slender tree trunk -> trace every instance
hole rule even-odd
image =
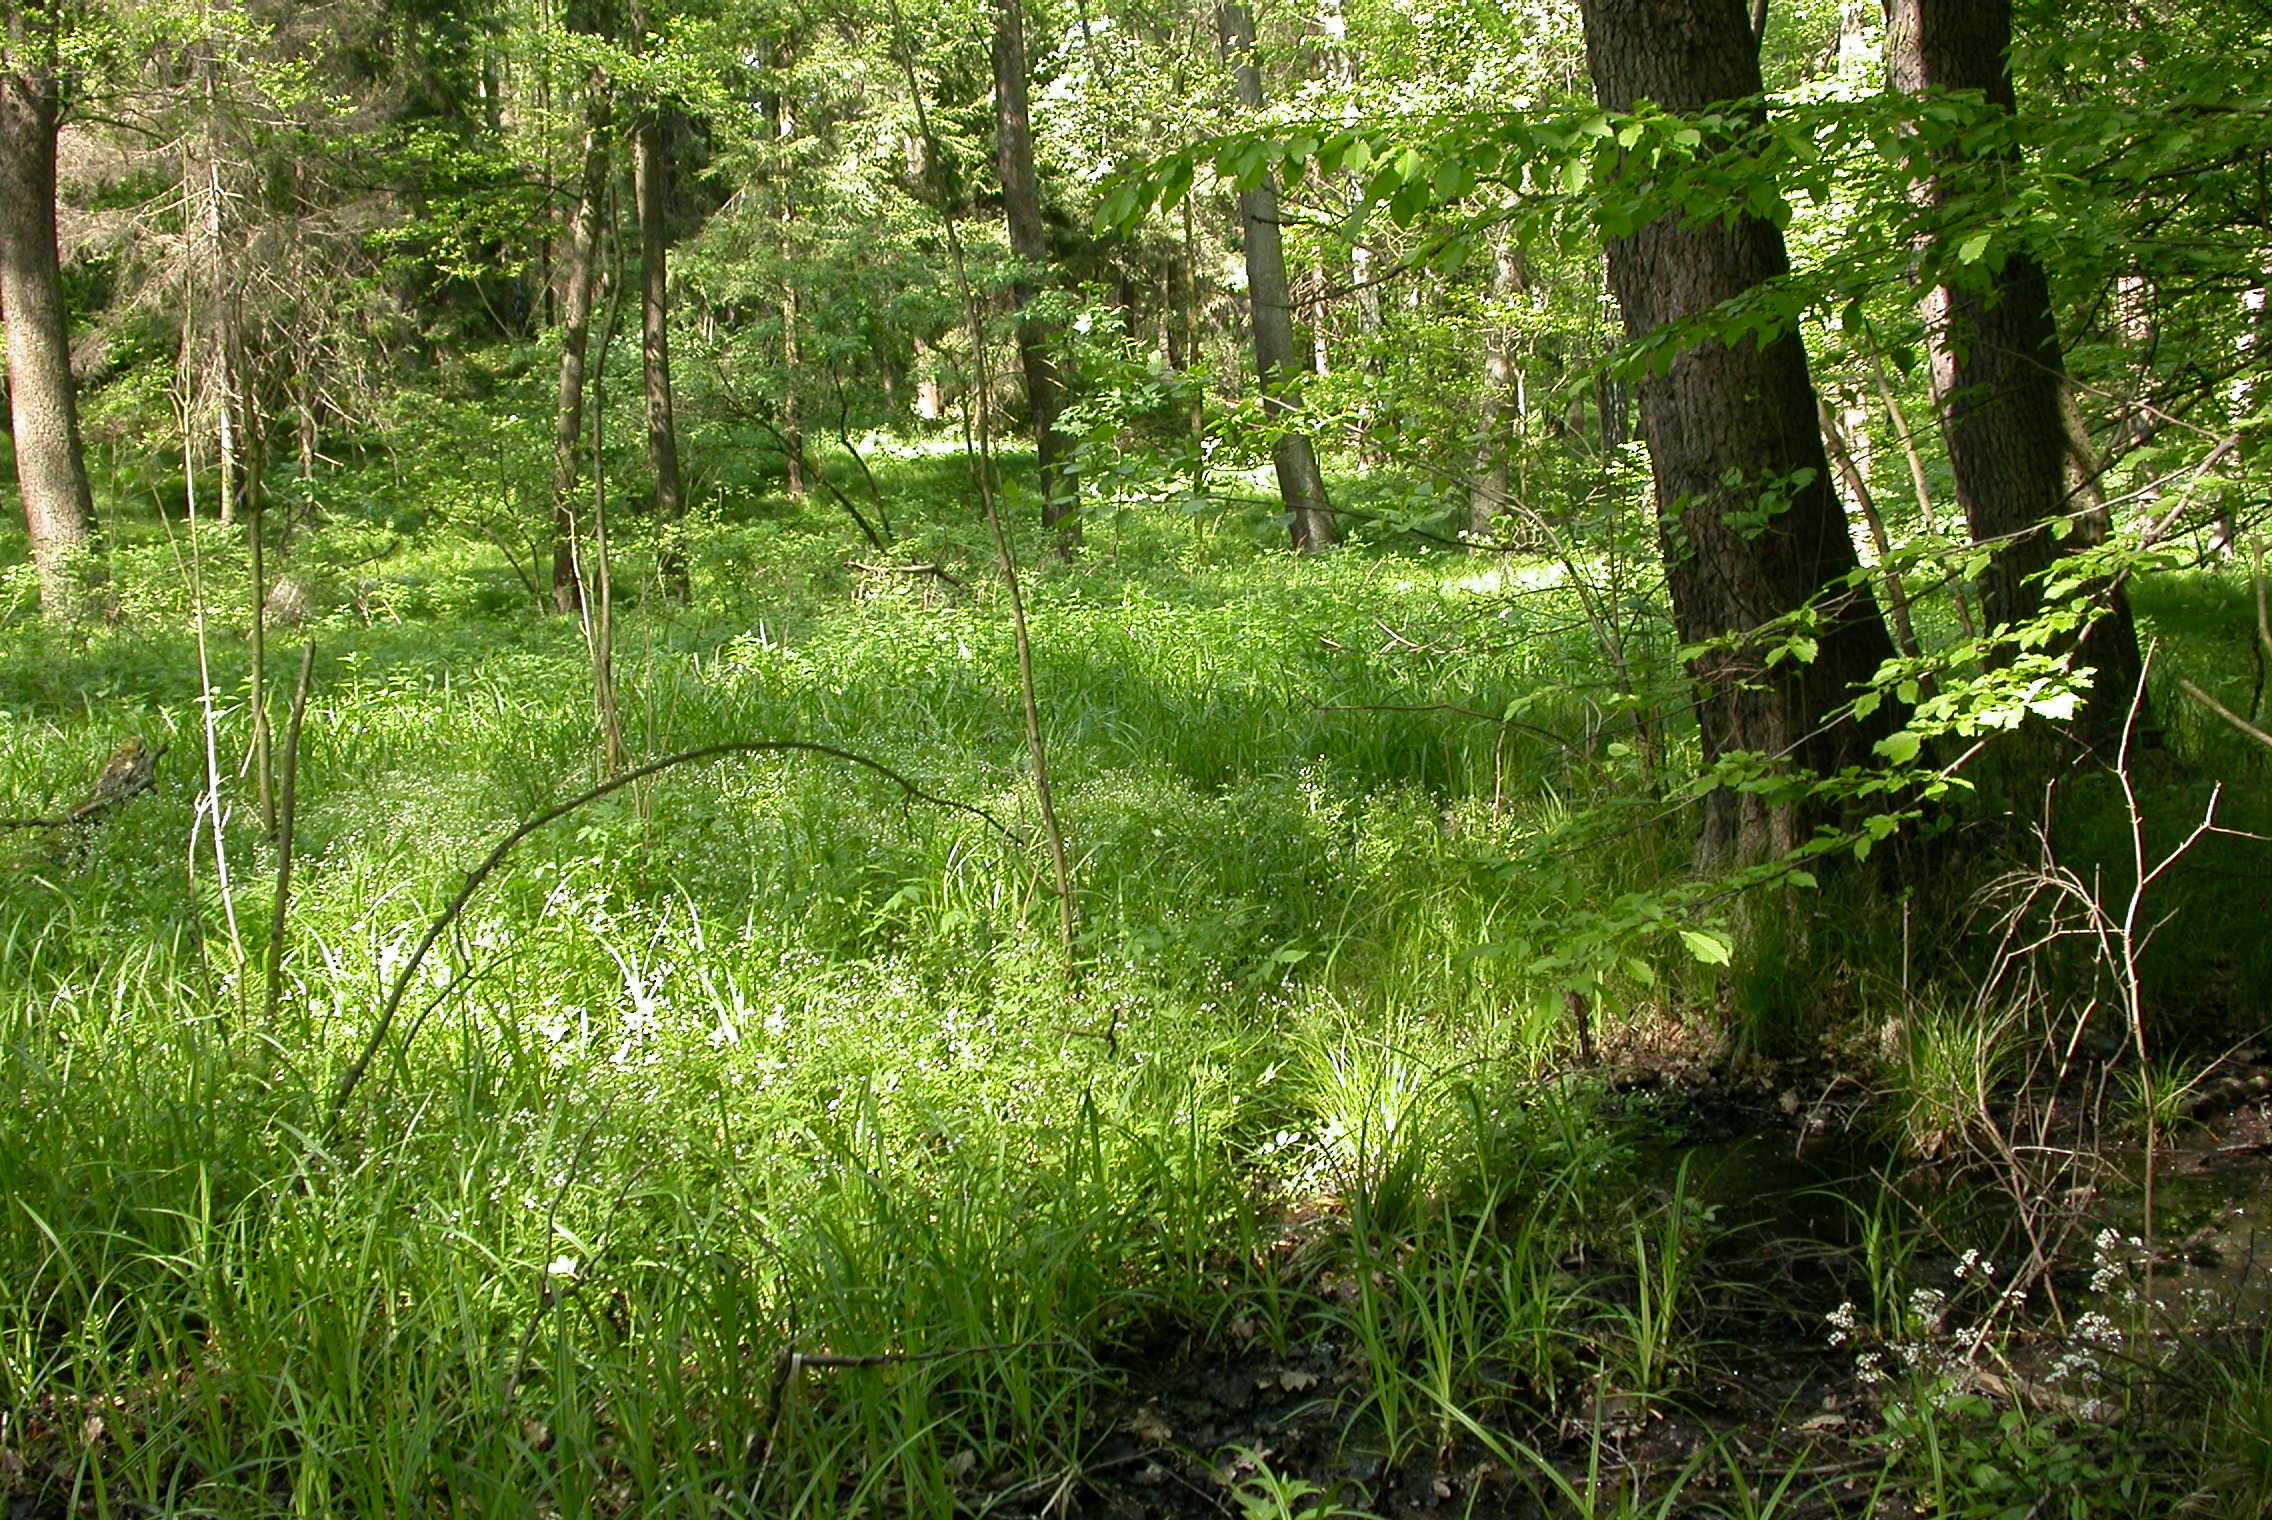
[[[599,225],[607,175],[608,108],[603,83],[596,78],[590,81],[586,130],[578,198],[570,220],[565,248],[566,278],[562,301],[562,341],[554,429],[552,594],[555,610],[565,615],[580,611],[581,593],[576,567],[576,496],[584,418],[584,387],[596,277]]]
[[[1867,757],[1870,734],[1861,724],[1829,722],[1831,713],[1894,652],[1868,591],[1829,592],[1819,604],[1815,657],[1766,663],[1770,648],[1753,631],[1799,608],[1856,572],[1859,561],[1831,485],[1804,348],[1795,330],[1765,342],[1697,342],[1641,384],[1641,424],[1651,457],[1676,628],[1683,642],[1713,646],[1691,661],[1704,761],[1744,751],[1821,773]],[[1757,95],[1761,87],[1756,44],[1741,0],[1583,0],[1588,64],[1602,105],[1621,112],[1646,99],[1683,113]],[[1747,215],[1693,222],[1669,213],[1608,246],[1611,281],[1631,335],[1640,339],[1785,275],[1788,267],[1782,236],[1772,223]],[[1708,870],[1763,859],[1799,844],[1807,823],[1797,809],[1723,787],[1708,795],[1697,861]]]
[[[1922,527],[1927,535],[1938,538],[1939,530],[1930,481],[1922,455],[1905,413],[1884,374],[1875,353],[1871,357],[1874,388],[1886,412],[1888,423],[1901,449],[1907,468]],[[1978,626],[1968,592],[1959,578],[1952,581],[1951,590],[1960,629],[1968,641],[1978,638]]]
[[[781,411],[782,431],[789,444],[784,451],[785,488],[791,500],[803,501],[806,491],[801,421],[801,312],[794,267],[796,207],[785,157],[775,159],[780,168],[778,253],[784,273],[779,302],[782,371],[784,379]],[[796,136],[796,118],[787,94],[770,96],[774,142],[782,149]],[[792,59],[785,47],[776,62],[785,74]]]
[[[1275,178],[1266,173],[1258,187],[1238,194],[1252,312],[1257,372],[1265,415],[1277,432],[1272,451],[1281,498],[1288,515],[1292,541],[1296,549],[1311,553],[1333,547],[1339,535],[1312,440],[1301,428],[1297,364]],[[1219,13],[1222,44],[1233,71],[1238,100],[1249,114],[1259,116],[1263,105],[1252,14],[1244,0],[1223,0]]]
[[[0,50],[0,313],[5,316],[7,372],[16,471],[44,613],[51,618],[73,618],[83,609],[77,561],[94,546],[93,508],[79,431],[56,239],[56,156],[59,98],[53,74],[34,55],[39,48],[21,11],[16,10]]]
[[[1919,648],[1914,630],[1905,581],[1898,568],[1889,563],[1893,546],[1868,481],[1834,409],[1818,395],[1819,418],[1825,445],[1854,510],[1863,520],[1879,562],[1885,566],[1886,603],[1896,649],[1904,656],[1915,657]]]
[[[1048,265],[1048,249],[1041,217],[1028,110],[1028,71],[1023,32],[1023,0],[997,0],[992,53],[998,165],[1010,248],[1022,267],[1010,290],[1017,315],[1016,333],[1038,456],[1044,527],[1055,529],[1066,547],[1080,541],[1077,483],[1070,469],[1070,443],[1057,424],[1064,405],[1064,384],[1054,356],[1056,329],[1033,311],[1038,273]]]
[[[1937,287],[1924,300],[1931,377],[1957,493],[1975,542],[1998,546],[1979,588],[1987,631],[2030,623],[2043,609],[2043,578],[2065,551],[2050,529],[2069,510],[2064,471],[2068,445],[2061,404],[2066,375],[2045,271],[2032,255],[2016,248],[1976,283]],[[2011,0],[1887,0],[1888,74],[1894,87],[1913,96],[1942,91],[1978,91],[1993,110],[2012,111],[2015,98],[2007,61],[2011,40]],[[2103,592],[2108,611],[2086,634],[2081,655],[2096,667],[2094,693],[2077,730],[2097,741],[2120,733],[2142,671],[2128,602],[2117,585]],[[2107,524],[2086,511],[2068,538],[2075,548],[2103,541]],[[1929,189],[1936,206],[1960,196],[1945,179]],[[1993,159],[1971,166],[1976,175],[1999,175],[2003,166]]]
[[[209,369],[218,477],[216,508],[219,521],[226,526],[235,521],[242,484],[241,387],[241,288],[230,269],[225,244],[227,233],[227,192],[223,176],[223,137],[218,84],[219,67],[210,42],[200,49],[201,89],[205,108],[203,161],[195,165],[198,223],[202,240],[200,252],[212,316]]]
[[[1491,298],[1494,307],[1487,330],[1477,458],[1468,493],[1468,536],[1479,544],[1490,535],[1493,521],[1508,505],[1510,436],[1505,414],[1512,404],[1520,421],[1519,381],[1514,362],[1514,331],[1505,311],[1519,296],[1525,284],[1520,251],[1511,238],[1502,241],[1495,250]]]
[[[651,506],[659,537],[658,574],[667,593],[683,603],[690,599],[690,581],[684,537],[685,508],[673,403],[670,362],[666,209],[667,165],[663,154],[661,112],[651,108],[642,111],[637,122],[634,186],[641,240],[642,301],[642,344],[646,439],[651,477]]]
[[[1184,333],[1184,371],[1200,370],[1204,364],[1204,330],[1200,284],[1200,262],[1196,216],[1192,196],[1185,195],[1181,209],[1182,234],[1179,264],[1183,273],[1183,301],[1180,316]],[[1191,453],[1190,478],[1191,501],[1196,505],[1205,501],[1207,485],[1207,391],[1204,385],[1193,383],[1189,389],[1187,423]]]

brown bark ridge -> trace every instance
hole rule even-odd
[[[1044,526],[1056,530],[1065,546],[1080,539],[1077,482],[1070,468],[1070,441],[1058,426],[1066,391],[1052,351],[1056,335],[1053,326],[1032,311],[1037,292],[1033,271],[1045,268],[1048,258],[1030,130],[1027,62],[1023,31],[1023,0],[997,0],[992,49],[998,168],[1010,251],[1022,267],[1010,290],[1017,315],[1016,334],[1038,457]]]
[[[667,593],[682,602],[689,600],[691,588],[684,538],[685,507],[673,402],[668,329],[668,244],[665,221],[667,172],[659,111],[650,107],[640,113],[636,131],[634,189],[641,239],[642,301],[642,346],[646,443],[651,475],[651,506],[658,535],[658,575]]]
[[[2051,533],[2051,524],[2070,513],[2065,474],[2067,434],[2062,411],[2065,371],[2046,273],[2034,256],[2015,249],[1977,283],[1934,288],[1923,300],[1931,380],[1958,497],[1975,543],[1997,546],[1979,587],[1985,631],[2027,623],[2042,611],[2042,578],[2066,549]],[[1906,94],[1978,91],[1990,108],[2010,113],[2016,101],[2009,66],[2011,0],[1887,0],[1888,83]],[[2141,672],[2134,622],[2118,585],[2105,592],[2106,612],[2086,635],[2082,653],[2095,668],[2094,693],[2077,731],[2095,741],[2115,737],[2126,719]],[[2103,511],[2077,513],[2068,543],[2077,548],[2103,541],[2109,526]],[[1937,208],[1954,198],[1946,179],[1929,188]],[[1974,176],[1998,176],[2002,165],[1994,158],[1973,166]]]
[[[51,65],[54,38],[35,38],[24,9],[12,7],[5,35],[0,35],[0,312],[5,316],[7,371],[16,471],[44,614],[65,619],[82,611],[81,576],[74,563],[93,548],[94,517],[78,422],[56,239],[56,156],[61,97]]]
[[[582,169],[564,251],[566,270],[562,302],[562,335],[554,430],[552,594],[555,610],[565,615],[581,611],[582,594],[577,575],[575,500],[579,477],[584,411],[583,394],[598,262],[597,251],[601,205],[607,180],[609,110],[603,84],[596,78],[590,82]]]
[[[1278,431],[1272,452],[1281,498],[1288,514],[1292,542],[1298,550],[1313,552],[1331,548],[1340,537],[1311,438],[1299,428],[1298,374],[1277,194],[1273,176],[1266,173],[1257,188],[1239,192],[1239,206],[1252,312],[1258,383],[1266,416]],[[1259,115],[1264,103],[1255,54],[1253,14],[1244,0],[1225,0],[1218,12],[1222,43],[1233,72],[1238,102],[1251,115]]]
[[[1858,570],[1858,558],[1831,484],[1805,352],[1796,331],[1770,342],[1695,343],[1640,385],[1641,429],[1650,454],[1676,628],[1683,642],[1722,641],[1691,663],[1704,762],[1746,751],[1821,774],[1867,759],[1870,729],[1828,718],[1894,651],[1867,589],[1834,592],[1821,603],[1815,658],[1766,664],[1771,645],[1748,636]],[[1588,64],[1602,105],[1623,111],[1646,99],[1683,113],[1759,94],[1757,48],[1741,0],[1583,0]],[[1639,339],[1784,275],[1788,267],[1782,233],[1769,221],[1742,215],[1692,224],[1667,215],[1608,245],[1609,273],[1631,337]],[[1808,821],[1795,810],[1722,787],[1707,797],[1697,860],[1705,870],[1759,860],[1798,844]]]

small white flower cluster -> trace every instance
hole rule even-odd
[[[1855,1345],[1855,1376],[1867,1387],[1888,1382],[1888,1352],[1904,1374],[1925,1379],[1935,1406],[1953,1394],[1958,1383],[1950,1376],[1958,1361],[1942,1343],[1947,1334],[1952,1295],[1939,1288],[1920,1286],[1909,1292],[1900,1337],[1880,1346],[1863,1345],[1864,1332],[1855,1303],[1846,1300],[1826,1316],[1829,1346]],[[1967,1251],[1952,1272],[1959,1286],[1971,1280],[1990,1286],[1998,1269],[1976,1250]]]
[[[2124,1342],[2123,1333],[2110,1317],[2096,1310],[2080,1316],[2074,1323],[2071,1343],[2048,1368],[2047,1379],[2054,1386],[2071,1383],[2087,1388],[2098,1386],[2102,1380],[2105,1356],[2120,1352]]]
[[[2093,1265],[2090,1287],[2094,1293],[2107,1293],[2128,1277],[2131,1265],[2144,1254],[2144,1241],[2136,1235],[2126,1236],[2109,1226],[2101,1231],[2094,1240]]]

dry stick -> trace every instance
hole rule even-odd
[[[340,1079],[325,1126],[333,1129],[384,1042],[414,976],[427,954],[463,911],[479,887],[521,840],[551,823],[622,788],[672,768],[722,756],[793,752],[819,754],[863,767],[889,779],[914,799],[977,817],[1013,845],[1025,842],[985,808],[927,792],[897,770],[871,758],[827,744],[796,740],[724,741],[685,751],[624,772],[538,814],[514,828],[466,876],[457,893],[430,926],[391,984],[377,1021],[362,1050]]]
[[[1078,986],[1074,887],[1063,833],[1056,813],[1037,700],[1031,643],[1015,561],[1002,523],[993,478],[988,400],[992,379],[987,359],[982,313],[970,277],[952,207],[942,204],[940,212],[953,272],[963,300],[972,341],[977,384],[964,412],[967,447],[974,433],[978,491],[1004,581],[1012,618],[1027,744],[1059,902],[1060,934],[1068,985]],[[945,163],[908,45],[898,0],[890,0],[893,40],[909,89],[918,128],[933,162]],[[1116,1048],[1116,1021],[1105,1033],[1108,1050]]]
[[[2145,1113],[2142,1191],[2142,1236],[2145,1251],[2144,1296],[2150,1307],[2153,1301],[2157,1151],[2158,1140],[2154,1076],[2149,1063],[2143,1012],[2144,991],[2138,962],[2152,930],[2139,931],[2138,920],[2147,889],[2213,828],[2222,786],[2213,787],[2201,824],[2149,869],[2143,817],[2130,766],[2131,744],[2143,709],[2155,648],[2150,643],[2143,653],[2140,674],[2114,767],[2126,806],[2135,875],[2133,887],[2118,929],[2119,971],[2134,1050],[2139,1063],[2139,1079]]]
[[[300,738],[310,688],[315,647],[312,640],[303,646],[286,732],[278,812],[278,859],[273,911],[265,964],[264,1030],[272,1032],[281,997],[281,975],[295,846],[296,790]]]
[[[155,789],[155,767],[168,751],[170,744],[162,744],[149,757],[150,773],[136,786],[111,796],[96,795],[64,815],[6,818],[0,818],[0,829],[62,829],[77,826],[90,826],[101,821],[105,815],[141,794]]]
[[[188,564],[199,675],[207,786],[199,811],[211,824],[216,882],[232,953],[232,969],[241,972],[246,959],[234,909],[224,834],[224,822],[214,692],[210,662],[197,513],[193,441],[191,437],[190,406],[186,401],[181,412],[185,485],[190,554]],[[193,878],[196,824],[193,820],[189,860]]]

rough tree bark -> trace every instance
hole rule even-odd
[[[609,109],[603,83],[595,78],[589,85],[582,169],[564,250],[565,284],[562,296],[562,342],[554,427],[552,596],[556,611],[565,615],[579,613],[583,599],[576,568],[576,502],[584,413],[584,385],[598,264],[597,253],[601,207],[607,181]]]
[[[0,310],[6,320],[7,370],[16,471],[44,613],[53,619],[75,616],[81,609],[80,580],[72,564],[93,545],[93,508],[80,437],[56,240],[56,153],[61,104],[55,69],[56,36],[35,30],[31,8],[15,5],[0,36]]]
[[[1704,761],[1742,750],[1824,773],[1866,757],[1871,733],[1861,724],[1829,722],[1829,716],[1894,650],[1867,590],[1834,591],[1821,601],[1815,658],[1766,664],[1767,647],[1750,635],[1858,570],[1858,558],[1831,485],[1804,348],[1793,330],[1764,344],[1703,342],[1689,347],[1640,388],[1642,432],[1650,453],[1676,627],[1683,642],[1720,641],[1691,663]],[[1756,44],[1741,0],[1583,0],[1588,64],[1602,105],[1622,111],[1645,99],[1684,113],[1756,95],[1761,87]],[[1608,246],[1610,277],[1630,334],[1636,339],[1725,302],[1788,271],[1783,238],[1773,223],[1741,214],[1697,223],[1666,215]],[[1797,845],[1807,822],[1795,809],[1721,787],[1707,797],[1697,863],[1706,870],[1759,860]],[[1765,496],[1780,502],[1780,511],[1761,512]]]
[[[1057,424],[1064,402],[1064,386],[1053,353],[1055,329],[1032,310],[1037,293],[1034,272],[1046,267],[1048,258],[1029,123],[1027,62],[1023,32],[1023,0],[997,0],[992,52],[998,166],[1010,248],[1022,267],[1010,290],[1017,315],[1016,335],[1038,455],[1044,526],[1056,530],[1066,547],[1080,539],[1077,486],[1070,468],[1070,443]]]
[[[651,506],[659,537],[658,574],[667,594],[685,603],[691,590],[684,538],[685,508],[673,402],[668,329],[669,319],[666,210],[667,171],[659,110],[649,107],[638,114],[634,167],[634,189],[641,239],[642,301],[642,346],[646,439],[651,478]]]
[[[1981,613],[1988,630],[2028,622],[2042,610],[2042,577],[2067,548],[2052,536],[2050,524],[2070,513],[2065,477],[2067,435],[2061,407],[2066,375],[2045,271],[2031,254],[2012,249],[1994,272],[1964,286],[1938,286],[1923,299],[1931,378],[1957,494],[1975,542],[1999,546],[1980,584]],[[2010,0],[1886,0],[1889,82],[1907,94],[1975,90],[1993,110],[2011,112],[2016,99],[2008,66],[2012,19]],[[2093,689],[2106,699],[2089,703],[2076,731],[2094,740],[2110,737],[2125,723],[2141,671],[2135,629],[2126,599],[2116,586],[2107,592],[2107,611],[2088,633],[2081,653],[2097,671]],[[2103,541],[2109,526],[2103,512],[2077,513],[2068,543],[2077,548]],[[1961,197],[1976,208],[1978,192],[1959,192],[1944,175],[1928,190],[1937,209]],[[1976,167],[1976,174],[1995,178],[2008,149]]]
[[[1266,416],[1279,433],[1272,447],[1276,474],[1294,546],[1305,553],[1325,550],[1337,543],[1338,531],[1311,438],[1299,428],[1301,409],[1294,390],[1300,371],[1296,356],[1275,178],[1266,173],[1257,188],[1239,193],[1239,203],[1252,312],[1258,381]],[[1243,0],[1224,0],[1218,15],[1222,44],[1233,71],[1239,103],[1252,116],[1264,108],[1251,10]]]

